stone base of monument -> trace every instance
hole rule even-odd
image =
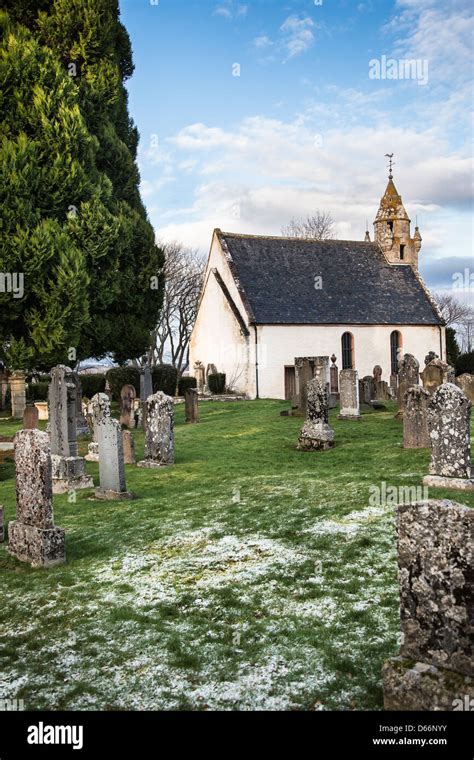
[[[470,700],[474,699],[474,679],[456,672],[430,664],[407,659],[398,655],[386,661],[382,668],[384,703],[384,709],[388,711],[449,711],[466,709],[463,705],[463,700],[467,696],[467,704],[473,704]]]
[[[104,489],[99,487],[94,490],[94,498],[102,500],[132,500],[135,498],[134,494],[128,491],[119,492],[109,489]]]
[[[85,460],[99,462],[99,445],[95,442],[91,442],[88,446],[88,453],[84,456]]]
[[[297,449],[301,451],[306,451],[327,450],[335,446],[334,437],[334,432],[328,424],[324,423],[314,423],[308,422],[303,426],[298,439]]]
[[[8,528],[9,543],[8,548],[9,553],[21,561],[29,563],[33,567],[49,567],[66,562],[65,547],[65,532],[62,528],[56,527],[44,529],[22,523],[16,520],[10,522]]]
[[[83,457],[64,457],[57,455],[52,455],[52,472],[53,494],[59,494],[64,493],[70,490],[78,490],[94,487],[93,479],[85,472],[85,461]]]
[[[474,478],[455,478],[443,476],[432,475],[428,475],[423,477],[423,485],[436,488],[445,488],[468,491],[474,491]]]
[[[337,417],[338,420],[347,421],[361,421],[362,417],[358,414],[349,414],[339,413]]]
[[[150,459],[146,459],[138,462],[136,466],[138,467],[145,468],[160,468],[170,466],[172,463],[157,462],[157,461]]]

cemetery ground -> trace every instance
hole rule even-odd
[[[200,404],[201,423],[184,425],[184,405],[175,407],[176,464],[156,471],[126,466],[127,486],[138,497],[132,502],[91,501],[92,490],[78,491],[76,503],[69,503],[67,494],[54,497],[55,524],[66,530],[67,565],[33,570],[8,555],[6,543],[0,545],[0,574],[4,591],[0,619],[0,697],[23,699],[26,709],[176,710],[251,709],[382,709],[381,668],[383,661],[398,652],[399,611],[393,503],[370,503],[371,486],[420,487],[428,468],[429,451],[402,449],[402,423],[394,419],[395,405],[388,404],[388,411],[363,413],[362,422],[339,422],[333,409],[329,422],[335,428],[336,448],[325,452],[298,452],[295,447],[303,419],[279,417],[288,404],[276,401],[208,402]],[[7,522],[15,518],[14,463],[3,455],[0,466],[1,495]],[[474,494],[431,489],[431,498],[447,497],[474,507]],[[22,425],[0,419],[0,436],[12,435]],[[143,455],[143,432],[134,430],[138,461]],[[88,462],[87,469],[98,484],[98,464]],[[86,454],[88,438],[79,441],[79,454]]]

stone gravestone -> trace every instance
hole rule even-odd
[[[185,419],[186,423],[191,424],[199,422],[199,418],[198,395],[197,389],[193,388],[187,388],[185,391]]]
[[[197,390],[199,395],[202,395],[204,393],[205,383],[205,370],[204,366],[201,361],[196,361],[194,364],[194,375],[196,379],[197,385]]]
[[[404,430],[404,448],[430,448],[430,439],[428,427],[427,407],[430,396],[428,392],[418,385],[410,388],[406,391],[404,400],[405,412],[403,420]]]
[[[124,499],[133,499],[132,494],[126,490],[124,459],[122,429],[120,423],[110,416],[103,416],[97,423],[96,428],[99,450],[99,465],[100,487],[95,489],[95,497],[99,499],[111,500]]]
[[[359,387],[357,375],[357,371],[352,369],[345,369],[340,372],[339,380],[340,396],[340,411],[338,417],[341,420],[349,420],[358,421],[361,419],[359,405]]]
[[[105,418],[111,416],[110,399],[107,393],[98,393],[93,396],[88,405],[88,415],[92,421],[92,430],[93,440],[89,443],[88,450],[88,454],[84,457],[88,461],[99,461],[98,426],[99,423]]]
[[[424,369],[420,374],[424,388],[432,395],[441,384],[447,382],[452,381],[452,368],[445,362],[437,358],[435,358],[427,364]]]
[[[61,493],[71,490],[75,490],[93,487],[93,479],[86,474],[84,457],[78,457],[77,448],[76,425],[76,374],[68,367],[59,364],[51,372],[51,382],[49,388],[49,413],[51,444],[53,493]]]
[[[143,358],[144,363],[140,371],[140,399],[141,417],[142,427],[146,430],[147,402],[148,398],[153,394],[153,390],[152,369],[145,355]]]
[[[458,387],[450,383],[443,383],[436,391],[429,401],[428,408],[428,423],[431,446],[431,461],[428,475],[423,478],[423,485],[435,487],[454,488],[464,490],[474,490],[470,454],[470,422],[471,402]]]
[[[134,403],[136,396],[136,392],[134,386],[127,384],[121,388],[121,409],[120,424],[124,425],[128,428],[135,428],[134,411]]]
[[[34,567],[47,567],[65,562],[65,534],[63,529],[54,526],[52,499],[52,465],[49,435],[36,429],[18,431],[14,438],[16,481],[16,520],[9,523],[9,552],[19,560],[30,563]]]
[[[6,406],[6,396],[9,384],[8,379],[8,375],[3,365],[0,365],[0,410],[5,410]]]
[[[329,398],[328,387],[320,378],[316,377],[308,383],[307,392],[307,417],[303,427],[300,432],[298,440],[297,449],[302,451],[323,450],[329,449],[334,447],[334,432],[328,423]]]
[[[461,709],[459,702],[466,696],[471,700],[474,696],[474,658],[472,628],[474,596],[472,536],[474,532],[474,511],[468,507],[446,500],[432,500],[409,505],[397,506],[398,559],[400,594],[400,612],[402,639],[399,655],[385,662],[382,669],[384,693],[384,706],[386,710],[432,711]]]
[[[136,464],[135,448],[134,441],[132,434],[129,430],[122,429],[122,434],[123,445],[124,463],[127,464]]]
[[[390,395],[388,386],[387,382],[382,380],[382,368],[377,364],[373,369],[373,374],[374,400],[379,401],[384,401],[389,399]]]
[[[413,355],[409,354],[405,354],[399,361],[398,366],[398,390],[397,395],[398,411],[396,415],[395,414],[396,419],[403,419],[405,408],[405,392],[412,386],[419,385],[419,363]]]
[[[314,376],[314,367],[315,357],[296,357],[294,361],[295,367],[296,398],[294,402],[295,407],[292,414],[296,416],[307,416],[307,384]]]
[[[10,377],[11,401],[12,417],[15,419],[22,419],[26,404],[26,390],[25,373],[21,371],[15,371]]]
[[[174,436],[173,413],[173,399],[160,391],[148,398],[147,405],[147,418],[145,432],[145,459],[139,462],[137,466],[151,468],[174,464]]]
[[[78,373],[75,373],[76,383],[76,435],[85,435],[89,434],[89,429],[86,417],[83,410],[82,399],[82,385],[80,377]]]
[[[330,408],[334,408],[340,400],[339,385],[339,379],[338,368],[336,362],[336,355],[332,353],[331,360],[332,363],[329,370],[330,374]]]
[[[456,378],[455,383],[464,393],[469,399],[474,404],[474,374],[464,373]]]
[[[38,409],[33,405],[26,405],[23,416],[23,429],[33,429],[38,428],[39,414]]]
[[[359,395],[361,403],[368,405],[370,405],[370,402],[374,399],[375,391],[374,384],[374,380],[372,376],[368,375],[362,378],[359,383]]]

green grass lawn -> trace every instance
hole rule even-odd
[[[295,445],[302,420],[278,416],[287,405],[276,401],[201,403],[201,423],[185,426],[182,406],[175,409],[176,465],[157,471],[127,466],[127,485],[138,497],[132,502],[97,502],[90,499],[91,491],[80,491],[74,504],[65,495],[54,497],[56,524],[66,529],[67,565],[36,571],[9,556],[6,543],[0,546],[0,569],[3,594],[0,616],[0,697],[23,698],[26,709],[378,709],[382,707],[380,669],[384,660],[398,650],[398,595],[393,505],[371,505],[370,486],[420,486],[429,463],[429,451],[402,450],[402,424],[393,419],[394,411],[365,413],[360,423],[339,422],[332,413],[337,448],[326,452],[296,452]],[[0,466],[1,498],[8,522],[15,516],[14,466],[8,461]],[[431,490],[430,497],[449,497],[474,506],[474,494]],[[0,419],[0,436],[12,434],[19,426]],[[137,455],[143,456],[143,433],[136,433]],[[98,485],[98,464],[86,465]],[[79,453],[86,453],[87,441],[82,440]]]

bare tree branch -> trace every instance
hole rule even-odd
[[[335,223],[330,213],[317,210],[314,215],[303,218],[292,219],[287,226],[282,227],[281,232],[283,236],[309,239],[326,240],[333,239],[335,234]]]
[[[474,309],[469,305],[459,300],[453,295],[449,293],[444,293],[440,294],[432,293],[433,296],[436,301],[438,306],[447,326],[455,324],[459,325],[463,325],[474,320]]]

